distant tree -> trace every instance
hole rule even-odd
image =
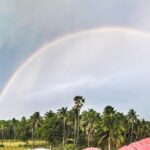
[[[44,117],[45,119],[53,117],[55,114],[51,109],[50,111],[46,112]]]
[[[34,147],[35,136],[35,132],[36,130],[39,126],[41,122],[41,117],[39,112],[35,112],[30,118],[31,122],[32,132],[32,147]]]
[[[19,136],[20,140],[21,140],[27,143],[29,138],[31,137],[30,130],[30,128],[28,120],[27,121],[26,117],[22,117],[19,123]]]
[[[84,111],[82,114],[81,123],[82,130],[85,134],[87,138],[87,142],[89,144],[86,146],[90,147],[91,146],[90,142],[94,140],[93,139],[94,133],[95,135],[98,129],[98,125],[100,120],[100,114],[93,110],[94,109],[89,109],[88,111]]]
[[[67,112],[66,128],[66,133],[67,131],[66,136],[66,140],[70,140],[69,141],[71,144],[73,142],[74,134],[74,127],[75,117],[75,113],[73,109],[72,109],[68,111]]]
[[[130,124],[131,124],[131,128],[130,137],[130,144],[133,140],[133,137],[134,125],[136,123],[138,115],[137,115],[135,110],[134,109],[130,109],[127,115],[129,125]]]
[[[75,96],[74,99],[74,103],[75,103],[73,108],[75,115],[75,119],[74,134],[74,144],[77,144],[78,143],[79,131],[79,126],[80,122],[79,118],[80,114],[80,111],[85,101],[85,99],[81,96]]]
[[[101,137],[99,142],[100,144],[103,140],[107,140],[108,142],[108,150],[111,150],[112,144],[115,144],[117,148],[118,147],[124,142],[124,136],[123,134],[125,130],[123,123],[121,119],[120,114],[119,114],[115,111],[113,107],[109,106],[106,106],[103,113],[101,117],[102,117],[101,124]]]
[[[1,140],[3,146],[4,136],[4,125],[2,124],[0,129],[1,133]]]
[[[108,106],[105,107],[103,113],[103,115],[108,115],[113,114],[117,111],[116,110],[115,111],[113,107],[108,105]]]
[[[44,140],[48,141],[48,143],[52,145],[53,144],[57,143],[63,138],[61,138],[63,134],[62,133],[62,128],[61,124],[62,120],[61,121],[58,115],[59,114],[53,113],[46,113],[44,117],[45,119],[44,118],[43,123],[41,127],[42,129],[42,136]],[[53,115],[48,115],[48,114],[52,114]]]
[[[14,117],[12,120],[13,128],[13,132],[14,136],[13,134],[14,140],[15,142],[16,138],[16,129],[17,121]]]
[[[63,150],[65,147],[66,133],[66,127],[67,113],[67,107],[63,107],[60,109],[58,109],[59,114],[62,119],[63,117]]]

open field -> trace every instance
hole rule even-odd
[[[18,141],[7,140],[3,142],[4,147],[0,147],[1,150],[25,150],[32,147],[32,141],[29,141],[27,146],[26,143],[19,141]],[[48,146],[47,143],[48,142],[42,141],[35,141],[35,147],[47,147]]]
[[[26,148],[13,147],[3,147],[5,148],[0,148],[2,150],[26,150]]]
[[[31,148],[32,146],[32,141],[29,141],[27,146],[25,142],[18,141],[8,140],[7,140],[3,142],[4,146],[5,147],[0,147],[0,150],[26,150]],[[40,148],[38,147],[44,148],[48,148],[48,145],[46,141],[35,141],[35,148]],[[53,150],[62,150],[62,145],[57,145],[56,147],[52,147]],[[114,148],[110,149],[113,150],[117,150]],[[1,142],[0,144],[1,146]]]

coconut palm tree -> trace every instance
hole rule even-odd
[[[13,130],[14,142],[16,138],[16,127],[17,121],[14,117],[12,120],[13,128]]]
[[[99,143],[102,143],[102,141],[107,140],[108,146],[108,150],[111,150],[111,144],[116,145],[116,147],[119,147],[124,141],[124,136],[123,134],[125,130],[123,123],[121,120],[120,114],[115,111],[113,107],[109,106],[108,106],[104,109],[103,116],[102,114],[101,119],[102,117],[100,126],[101,130],[101,137]]]
[[[75,114],[73,109],[72,109],[68,111],[67,112],[66,128],[66,140],[69,140],[67,141],[71,142],[75,139],[73,137],[74,135],[74,130],[75,118]]]
[[[138,140],[148,137],[149,137],[149,125],[143,118],[142,120],[138,119],[137,118],[136,124],[135,122],[134,129],[137,131],[135,132],[136,138],[134,139]]]
[[[47,112],[46,112],[44,116],[46,118],[50,118],[54,116],[55,115],[53,111],[51,110]]]
[[[113,107],[108,105],[108,106],[105,107],[103,113],[103,115],[108,115],[113,114],[117,111],[116,110],[115,111]]]
[[[91,146],[91,143],[89,142],[93,141],[93,137],[94,135],[97,131],[98,126],[100,119],[100,114],[93,110],[94,109],[89,109],[88,111],[84,111],[82,114],[81,123],[81,128],[83,132],[84,132],[87,137],[88,148],[89,147]]]
[[[4,137],[4,126],[2,124],[1,129],[1,136],[2,140],[0,141],[2,141],[2,145],[3,145]]]
[[[35,132],[36,130],[39,126],[41,121],[41,117],[39,112],[35,112],[30,118],[31,120],[32,134],[32,147],[34,147],[35,136]]]
[[[77,144],[78,142],[79,132],[79,128],[80,120],[79,119],[80,111],[85,101],[85,99],[81,96],[75,96],[74,98],[74,102],[75,104],[73,108],[75,115],[75,120],[74,135],[74,144]]]
[[[23,116],[20,121],[19,124],[18,129],[19,135],[19,139],[25,142],[27,143],[25,144],[28,144],[28,140],[30,137],[30,128],[28,120],[27,121],[26,117]]]
[[[58,110],[60,117],[64,118],[63,119],[63,148],[64,150],[66,136],[66,126],[67,112],[67,107],[62,107],[62,108]]]
[[[133,140],[133,137],[134,125],[136,123],[138,115],[137,115],[135,110],[134,109],[130,109],[127,115],[128,121],[130,125],[131,123],[131,127],[130,138],[130,144]]]

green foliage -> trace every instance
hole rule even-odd
[[[27,142],[31,136],[30,130],[30,126],[28,121],[27,121],[25,117],[22,117],[21,121],[19,123],[18,131],[18,135],[19,139],[23,141],[23,142]]]
[[[62,138],[62,130],[61,121],[58,116],[57,114],[52,115],[54,116],[49,117],[45,117],[45,121],[44,119],[43,123],[41,127],[42,129],[41,135],[42,133],[42,138],[45,139],[50,143],[54,143],[54,144],[61,140]]]
[[[102,117],[100,126],[101,130],[101,137],[99,143],[102,143],[103,139],[104,140],[108,141],[108,149],[111,149],[109,148],[113,146],[111,145],[116,145],[114,146],[118,148],[122,143],[123,145],[124,140],[124,136],[125,128],[123,123],[121,114],[115,111],[114,110],[112,107],[108,106],[104,109],[103,116],[102,114],[101,119]]]
[[[74,144],[69,144],[65,145],[65,150],[79,150],[79,148]]]
[[[0,144],[0,147],[4,147],[4,144]]]

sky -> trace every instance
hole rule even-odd
[[[140,116],[150,120],[149,107],[150,104],[149,99],[150,82],[149,75],[150,74],[149,67],[150,62],[149,60],[150,20],[149,16],[150,12],[149,8],[150,4],[148,0],[140,1],[142,0],[113,0],[60,0],[36,0],[36,2],[32,0],[1,0],[0,3],[0,118],[8,118],[25,116],[29,116],[35,111],[39,111],[42,113],[51,109],[55,110],[63,106],[73,107],[73,97],[76,95],[82,95],[87,99],[83,109],[92,107],[101,112],[106,105],[112,105],[118,110],[126,113],[130,108],[134,108]]]

